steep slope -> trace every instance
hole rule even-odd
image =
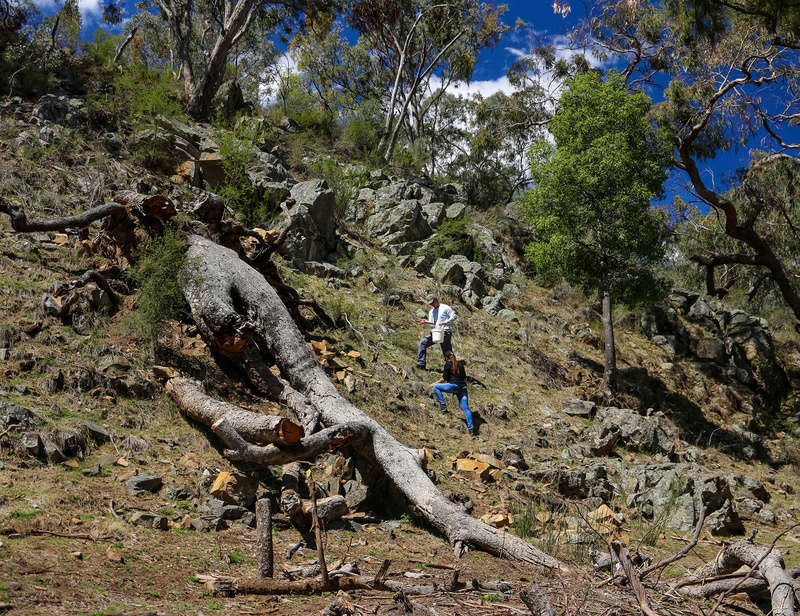
[[[745,535],[757,527],[764,542],[795,522],[798,512],[794,487],[797,459],[790,381],[782,366],[798,362],[798,348],[787,342],[777,350],[765,324],[687,293],[674,293],[665,307],[621,315],[619,355],[624,391],[618,409],[589,402],[603,373],[597,313],[568,288],[541,289],[525,278],[518,248],[525,236],[512,211],[475,213],[458,200],[458,187],[391,177],[379,170],[357,169],[361,191],[343,208],[322,182],[291,177],[277,150],[265,156],[252,184],[279,195],[289,211],[280,223],[287,232],[276,268],[284,282],[321,303],[336,325],[330,328],[303,307],[312,347],[343,394],[406,444],[426,451],[427,470],[443,492],[497,526],[505,526],[581,571],[588,570],[588,550],[610,536],[645,545],[640,549],[655,557],[676,552],[704,506],[710,515],[705,527],[714,535]],[[253,503],[256,496],[281,490],[278,471],[226,462],[217,438],[181,417],[152,374],[152,364],[169,365],[202,380],[214,395],[254,410],[286,413],[256,396],[234,369],[216,362],[191,321],[166,323],[153,350],[132,323],[139,297],[126,273],[109,274],[121,303],[116,310],[107,292],[89,285],[76,291],[57,288],[88,270],[126,269],[126,260],[103,251],[96,224],[88,233],[15,233],[3,216],[0,243],[0,369],[0,461],[3,465],[0,561],[8,575],[0,596],[20,613],[115,613],[129,606],[178,614],[256,608],[254,600],[207,598],[192,576],[212,572],[238,576],[254,563]],[[60,126],[26,103],[15,103],[2,114],[2,198],[37,216],[76,213],[109,200],[116,191],[131,188],[188,202],[214,173],[204,127],[162,126],[177,165],[196,154],[197,174],[190,181],[143,168],[126,154],[131,140]],[[455,566],[450,548],[418,526],[416,516],[346,450],[320,458],[313,473],[320,497],[342,494],[356,515],[327,532],[328,553],[376,570],[384,558],[392,559],[394,569],[441,576],[429,563]],[[470,388],[470,403],[479,418],[479,438],[469,439],[453,401],[445,415],[432,403],[429,385],[439,374],[414,371],[423,296],[437,292],[459,312],[453,343],[472,375],[487,386]],[[550,596],[562,611],[577,610],[590,586],[581,575],[550,579],[481,553],[469,553],[456,564],[465,576],[571,588]],[[209,492],[221,469],[241,475],[241,489]],[[276,540],[278,565],[298,534],[283,520]],[[629,604],[633,596],[592,588],[585,601]],[[692,567],[713,557],[717,546],[708,536],[692,554]],[[275,613],[297,612],[298,598],[275,603]],[[326,599],[302,599],[306,613],[324,606]],[[487,604],[506,598],[485,593],[471,600]],[[791,550],[784,550],[787,567],[795,564]],[[440,365],[435,346],[428,365]],[[781,540],[795,544],[792,531]]]

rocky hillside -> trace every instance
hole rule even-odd
[[[542,586],[560,614],[639,613],[634,596],[626,586],[600,583],[608,577],[600,556],[614,538],[654,561],[679,551],[703,517],[703,533],[688,557],[664,568],[662,578],[672,581],[713,558],[722,543],[757,532],[761,544],[777,540],[787,569],[799,562],[798,509],[800,350],[795,337],[773,336],[768,323],[690,291],[674,290],[663,304],[618,314],[621,393],[613,406],[594,398],[602,376],[602,332],[596,307],[564,284],[542,289],[531,281],[523,253],[529,235],[514,205],[479,211],[467,204],[461,188],[356,165],[336,165],[324,179],[315,174],[315,152],[291,160],[284,143],[297,127],[245,118],[234,131],[158,117],[152,126],[112,133],[91,128],[84,100],[49,95],[34,103],[13,99],[0,109],[0,197],[10,213],[22,207],[29,219],[68,216],[117,199],[121,190],[168,198],[184,219],[202,220],[209,209],[225,207],[226,219],[238,194],[264,209],[248,233],[255,251],[263,238],[282,238],[272,259],[280,279],[304,300],[297,311],[312,350],[341,392],[404,443],[424,451],[426,473],[451,500],[496,528],[506,528],[569,565],[571,572],[556,575],[472,550],[459,560],[377,471],[346,448],[317,457],[311,470],[316,498],[339,503],[324,533],[328,556],[373,575],[386,558],[392,561],[389,579],[424,584],[447,582],[453,568],[486,584],[473,592],[428,594],[420,600],[442,613],[525,613],[518,592],[533,581]],[[239,371],[211,352],[190,315],[162,323],[151,338],[136,323],[146,304],[128,254],[110,252],[105,223],[77,230],[18,232],[15,217],[0,216],[0,566],[0,612],[84,614],[313,613],[331,602],[326,596],[285,597],[213,596],[202,576],[252,577],[256,562],[255,501],[272,497],[277,512],[283,469],[226,460],[222,442],[206,428],[185,418],[162,388],[163,375],[179,372],[201,380],[214,396],[254,411],[291,416],[288,410],[258,396]],[[469,390],[479,434],[471,440],[453,399],[441,414],[428,387],[440,375],[414,370],[424,297],[433,292],[457,310],[453,346],[482,385]],[[316,559],[308,545],[289,557],[300,536],[288,515],[275,515],[275,563],[289,580]],[[700,613],[701,600],[650,591],[659,613]],[[387,593],[343,595],[365,613],[400,613]],[[763,586],[734,598],[735,609],[757,611]],[[246,150],[239,175],[232,177],[234,153]],[[428,364],[438,369],[440,358],[434,346]],[[209,192],[231,198],[221,205]]]

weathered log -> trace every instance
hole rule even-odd
[[[18,232],[63,231],[67,229],[78,228],[83,228],[116,212],[124,211],[126,206],[114,202],[95,207],[75,215],[46,219],[35,217],[29,219],[22,209],[11,204],[8,200],[0,199],[0,213],[4,213],[10,216],[12,229]]]
[[[336,495],[316,501],[316,507],[317,515],[323,527],[327,526],[331,522],[349,513],[349,509],[344,497],[340,495]],[[314,503],[315,499],[313,498],[302,502],[302,512],[308,517],[313,518]]]
[[[641,611],[644,616],[658,616],[656,612],[650,607],[640,578],[631,560],[627,547],[622,543],[618,541],[612,541],[611,546],[624,571],[630,585],[635,595]]]
[[[278,447],[272,445],[264,447],[250,444],[243,439],[234,428],[230,417],[225,416],[213,423],[211,428],[226,444],[230,449],[225,450],[226,457],[235,461],[245,461],[259,463],[265,465],[272,465],[301,460],[311,459],[320,453],[332,450],[360,439],[364,438],[368,431],[366,426],[355,422],[334,426],[302,439],[293,446]]]
[[[248,441],[256,443],[275,443],[285,445],[294,445],[301,441],[304,434],[302,427],[283,417],[258,414],[229,403],[219,401],[207,395],[204,386],[198,381],[186,378],[179,377],[171,379],[167,382],[167,389],[182,411],[191,418],[210,427],[225,417],[235,428],[236,432]]]
[[[781,552],[775,547],[769,548],[753,544],[746,540],[742,540],[725,547],[714,560],[700,567],[689,579],[695,578],[697,584],[701,584],[703,579],[732,573],[743,566],[754,568],[767,583],[770,591],[773,616],[795,616],[795,600],[793,579],[784,568]],[[716,592],[724,592],[734,589],[736,582],[727,589],[721,589]],[[749,581],[742,578],[738,582],[742,586]],[[686,587],[680,588],[681,592],[686,592]],[[676,586],[680,584],[680,579]]]
[[[542,589],[536,586],[532,586],[524,590],[520,594],[520,598],[529,610],[533,616],[556,616],[556,613],[552,605],[547,596]]]
[[[273,575],[273,553],[272,530],[272,520],[271,503],[269,498],[258,499],[256,506],[257,539],[256,546],[258,562],[258,573],[261,578],[271,578]]]
[[[690,582],[686,581],[674,584],[673,589],[690,596],[702,598],[708,598],[722,593],[735,591],[751,594],[760,594],[769,591],[769,584],[758,572],[754,572],[746,579],[746,574],[731,574],[697,580]],[[794,581],[795,594],[800,597],[800,583],[796,578],[800,577],[800,567],[794,567],[786,572]]]
[[[302,393],[320,414],[324,424],[330,426],[355,422],[367,429],[369,437],[353,442],[353,446],[360,455],[375,462],[406,498],[427,520],[453,544],[462,543],[502,557],[555,569],[567,570],[566,566],[522,539],[473,518],[439,492],[421,467],[422,453],[401,444],[378,423],[341,396],[305,342],[297,326],[275,291],[258,272],[239,259],[235,252],[199,236],[189,236],[189,262],[192,268],[187,274],[184,292],[199,330],[208,344],[217,349],[219,334],[247,325],[252,326],[252,334],[240,356],[239,364],[247,370],[248,359],[267,356],[276,362],[282,374],[294,389]],[[306,417],[298,416],[302,424]]]

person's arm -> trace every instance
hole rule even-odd
[[[433,321],[432,320],[432,315],[433,311],[432,310],[428,312],[428,318],[427,320],[423,319],[418,319],[418,322],[422,324],[427,324],[434,325]]]
[[[446,311],[444,315],[441,315],[439,321],[438,325],[441,326],[449,324],[456,320],[457,316],[454,310],[450,307],[448,307],[448,311]]]
[[[431,384],[431,388],[432,387],[437,384],[446,383],[449,381],[449,377],[451,372],[451,362],[445,362],[443,370],[443,374],[441,378],[437,381]]]

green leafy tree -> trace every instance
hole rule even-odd
[[[777,214],[785,220],[795,201],[783,201],[784,192],[754,178],[775,174],[780,180],[792,166],[779,157],[797,158],[795,127],[800,106],[800,62],[792,40],[800,26],[794,2],[740,0],[679,2],[668,0],[659,3],[612,0],[604,2],[598,17],[585,22],[580,29],[586,36],[576,38],[582,44],[605,50],[609,57],[626,65],[623,72],[629,87],[646,83],[660,101],[652,110],[658,124],[671,134],[675,166],[685,174],[694,195],[715,214],[716,225],[732,240],[731,250],[718,252],[700,251],[693,260],[706,271],[709,291],[724,296],[725,288],[714,284],[714,270],[752,268],[757,275],[766,274],[768,283],[778,290],[800,326],[800,290],[796,248],[786,254],[770,229],[769,220]],[[705,162],[735,147],[744,147],[756,140],[760,152],[753,158],[749,172],[720,180],[703,172]],[[665,87],[663,75],[672,76]],[[764,198],[752,199],[753,194],[761,194]]]
[[[658,211],[650,206],[651,199],[660,193],[671,161],[670,147],[648,117],[651,101],[643,92],[629,94],[624,78],[612,72],[604,82],[596,72],[588,72],[571,79],[560,99],[558,110],[550,125],[556,146],[542,139],[531,149],[531,163],[534,186],[525,196],[523,208],[534,229],[534,241],[528,246],[528,256],[543,275],[553,278],[560,276],[590,293],[597,293],[602,301],[605,342],[604,386],[615,392],[617,375],[611,299],[629,304],[652,299],[661,288],[653,270],[663,259],[667,234],[663,218]]]

